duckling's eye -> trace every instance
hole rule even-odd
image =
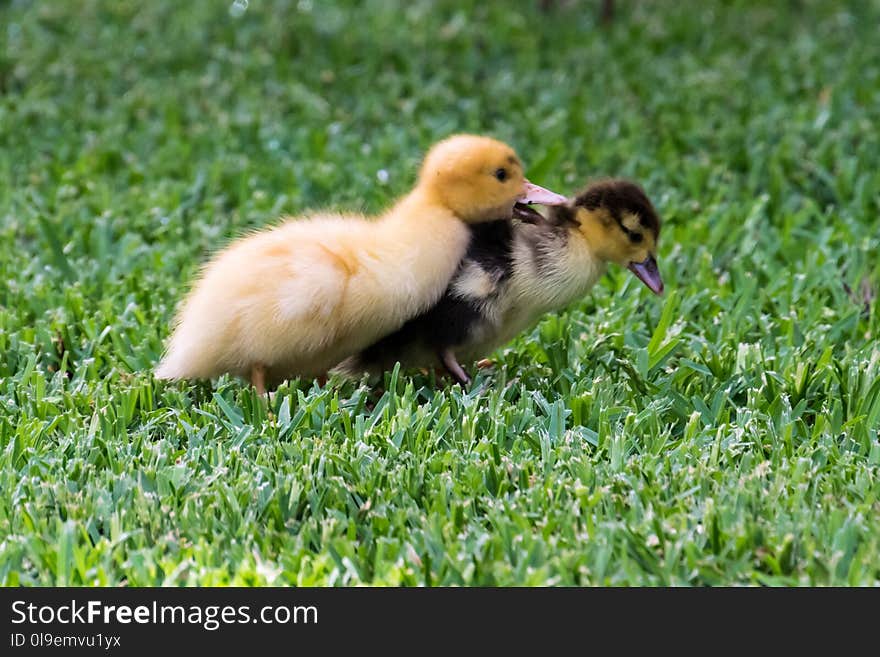
[[[495,178],[500,182],[505,182],[508,176],[507,170],[504,168],[498,168],[494,173]]]
[[[631,232],[630,234],[629,232],[629,238],[631,242],[635,243],[639,243],[643,241],[643,235],[640,233]]]

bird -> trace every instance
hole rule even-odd
[[[512,220],[505,219],[470,225],[471,239],[465,255],[439,302],[391,333],[333,369],[348,377],[391,370],[398,361],[405,370],[442,365],[455,381],[466,387],[472,379],[459,362],[483,358],[518,334],[536,324],[543,314],[565,307],[591,290],[611,262],[626,267],[654,293],[661,296],[665,288],[656,261],[661,220],[641,186],[626,179],[602,179],[592,184],[565,204],[551,206],[546,217],[530,208],[517,206]]]
[[[166,352],[154,372],[157,379],[209,379],[227,373],[248,379],[260,394],[286,378],[323,376],[334,365],[393,331],[437,302],[466,251],[469,239],[468,225],[512,215],[513,209],[531,203],[563,203],[567,198],[531,183],[524,176],[522,163],[512,147],[488,136],[457,134],[436,143],[423,159],[416,186],[378,217],[330,212],[283,218],[280,223],[238,238],[208,261],[178,309]]]

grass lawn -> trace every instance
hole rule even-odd
[[[880,348],[877,343],[878,217],[880,210],[880,5],[876,2],[692,3],[621,1],[615,25],[597,26],[597,2],[559,2],[544,14],[538,3],[252,1],[245,11],[229,2],[31,2],[0,2],[0,582],[7,585],[432,584],[452,585],[879,584],[880,573]],[[202,260],[231,237],[309,207],[377,211],[411,186],[420,156],[433,141],[456,131],[487,132],[516,146],[533,181],[570,194],[598,175],[628,176],[642,183],[665,221],[658,257],[668,294],[657,299],[628,272],[614,268],[584,300],[510,343],[468,391],[424,376],[387,375],[383,394],[356,382],[294,381],[278,390],[270,416],[250,388],[236,379],[168,386],[151,378],[175,307]]]

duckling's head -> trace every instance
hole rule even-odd
[[[434,145],[425,158],[419,175],[419,188],[440,202],[462,220],[471,223],[512,217],[514,206],[518,204],[538,203],[546,205],[565,203],[566,198],[531,183],[524,176],[522,165],[514,150],[510,146],[492,138],[470,135],[454,135]]]
[[[557,220],[564,220],[574,222],[593,252],[603,261],[616,263],[629,269],[650,289],[656,294],[662,294],[664,285],[657,266],[656,256],[661,222],[655,209],[641,187],[630,181],[618,179],[609,179],[592,184],[569,205],[551,209]]]

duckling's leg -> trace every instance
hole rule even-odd
[[[457,382],[463,386],[470,384],[471,379],[458,362],[452,348],[445,348],[438,353],[439,357],[442,363],[449,373]]]
[[[257,393],[261,397],[266,395],[265,378],[265,367],[261,365],[254,365],[251,370],[251,382]]]

